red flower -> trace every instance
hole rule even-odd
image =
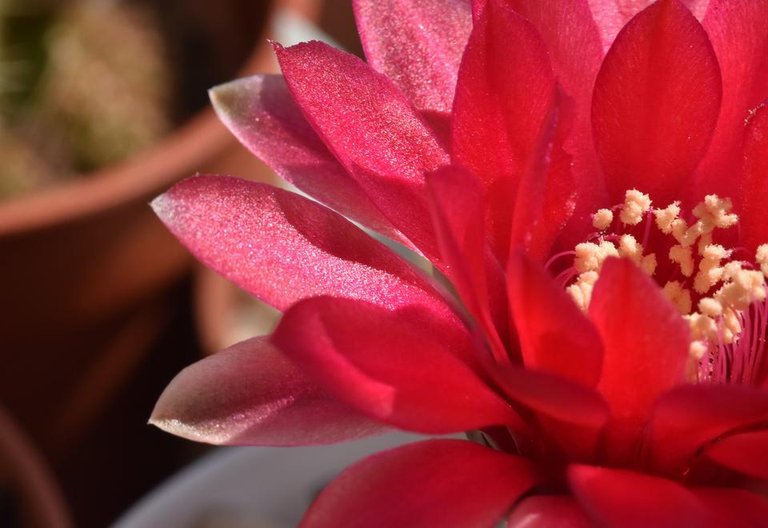
[[[305,518],[305,526],[492,526],[506,515],[511,526],[768,526],[768,503],[755,491],[768,480],[768,360],[766,356],[768,225],[763,211],[768,200],[768,113],[759,103],[768,93],[768,0],[730,0],[649,2],[496,0],[468,5],[462,0],[357,0],[357,19],[369,64],[318,42],[275,48],[285,77],[256,75],[212,90],[213,105],[236,137],[286,179],[328,207],[286,191],[233,178],[202,176],[185,180],[153,203],[162,220],[203,262],[286,314],[272,337],[249,340],[185,369],[171,384],[154,409],[153,423],[176,434],[210,443],[288,445],[336,442],[393,427],[430,434],[472,431],[477,442],[433,439],[372,456],[347,470],[322,493]],[[453,288],[418,271],[344,218],[348,217],[428,257]]]

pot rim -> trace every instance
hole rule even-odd
[[[207,160],[221,152],[234,140],[209,107],[196,113],[152,146],[137,152],[125,160],[81,175],[70,181],[55,184],[0,203],[0,237],[8,237],[51,227],[59,224],[73,222],[99,213],[124,203],[149,198],[153,192],[171,185],[183,173],[193,174]],[[272,17],[277,9],[286,8],[305,10],[301,7],[313,0],[272,0],[272,6],[267,11],[267,19],[250,55],[238,72],[239,77],[268,69],[273,63],[273,55],[268,40],[272,33]]]

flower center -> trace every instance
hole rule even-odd
[[[675,202],[664,208],[653,208],[651,198],[637,190],[628,190],[623,203],[610,209],[600,209],[593,216],[593,225],[597,231],[567,254],[573,255],[573,265],[559,276],[563,285],[582,311],[588,309],[593,289],[605,260],[610,257],[629,258],[660,285],[664,294],[677,308],[691,329],[691,379],[701,381],[754,384],[762,371],[768,315],[768,302],[766,298],[766,277],[768,273],[768,244],[759,245],[753,262],[733,258],[746,250],[726,248],[716,241],[720,238],[735,238],[727,232],[738,224],[738,215],[731,213],[732,201],[711,194],[693,208],[687,220],[681,216],[680,202]]]

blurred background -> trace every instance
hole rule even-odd
[[[195,264],[148,209],[148,201],[180,179],[198,172],[223,173],[264,180],[272,179],[270,172],[236,143],[208,109],[207,88],[249,73],[277,70],[267,38],[289,44],[321,35],[359,54],[349,0],[0,0],[0,527],[108,526],[161,482],[206,453],[206,449],[145,425],[158,394],[179,370],[203,356],[243,338],[270,330],[275,315]]]

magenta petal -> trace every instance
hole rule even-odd
[[[541,129],[547,120],[555,94],[555,82],[544,43],[533,25],[497,0],[491,0],[475,25],[460,67],[452,124],[452,160],[467,168],[481,181],[486,207],[488,235],[495,253],[502,262],[507,259],[512,214],[510,204],[514,204],[519,180],[538,144]]]
[[[209,92],[213,106],[221,120],[243,145],[281,176],[311,196],[335,210],[371,228],[396,239],[402,238],[371,202],[368,197],[328,150],[301,113],[292,98],[282,77],[278,75],[255,75],[218,86]]]
[[[430,305],[439,312],[446,313],[447,309],[426,284],[404,261],[342,217],[326,208],[299,195],[258,183],[222,176],[200,176],[184,180],[156,199],[152,204],[157,214],[198,259],[250,293],[282,311],[303,297],[328,294],[367,300],[392,308],[412,304]]]
[[[694,197],[698,200],[708,193],[718,193],[724,196],[733,196],[734,166],[740,163],[744,124],[752,109],[768,97],[768,28],[765,23],[768,18],[768,2],[761,0],[712,0],[703,23],[712,43],[720,65],[723,81],[723,94],[722,107],[716,130],[709,151],[698,172],[698,183],[699,195]]]
[[[273,341],[315,381],[340,400],[381,421],[410,431],[439,434],[470,430],[485,426],[509,423],[516,418],[511,408],[478,377],[465,361],[471,361],[472,347],[469,336],[463,329],[447,327],[431,318],[428,313],[415,310],[391,311],[363,302],[324,297],[301,301],[287,311],[273,335]]]
[[[600,336],[595,328],[563,290],[556,285],[543,268],[521,255],[515,255],[511,258],[507,278],[512,319],[519,337],[523,361],[526,366],[547,371],[591,387],[595,386],[600,376],[603,357],[603,346]]]
[[[582,508],[586,510],[595,523],[601,526],[628,528],[677,528],[685,526],[698,527],[708,526],[709,514],[703,502],[694,493],[675,481],[631,471],[588,466],[571,466],[568,473],[570,485]]]
[[[760,105],[754,112],[741,133],[744,138],[743,161],[743,179],[741,188],[739,192],[740,237],[742,242],[752,255],[758,246],[768,242],[768,224],[765,206],[768,201],[768,185],[766,185],[766,175],[768,175],[768,106]]]
[[[568,496],[538,496],[534,495],[524,500],[516,506],[508,520],[507,528],[591,528],[593,525],[574,499]]]
[[[191,365],[178,374],[161,395],[149,422],[168,432],[193,440],[216,444],[243,445],[304,445],[332,443],[380,432],[383,428],[333,398],[313,384],[265,338],[259,337],[240,343]]]
[[[424,220],[429,214],[424,194],[424,174],[447,163],[448,156],[421,117],[401,91],[385,76],[376,72],[357,57],[319,42],[309,42],[287,48],[275,47],[286,82],[302,112],[331,151],[385,216],[420,249],[430,257],[437,256],[436,241],[430,224]]]
[[[764,430],[731,435],[717,441],[705,450],[705,455],[722,465],[758,478],[768,479],[768,432]]]
[[[605,262],[594,290],[589,310],[590,317],[600,333],[605,350],[602,373],[598,388],[608,403],[615,419],[614,428],[617,441],[629,450],[633,448],[626,442],[632,442],[643,428],[648,415],[660,394],[684,381],[689,358],[688,348],[690,339],[688,326],[679,313],[663,295],[659,287],[629,260],[613,258]]]
[[[503,454],[469,442],[457,440],[431,440],[401,447],[371,456],[347,469],[322,492],[304,518],[301,528],[390,528],[399,527],[420,528],[458,528],[494,526],[519,497],[536,484],[538,477],[529,462],[519,457]]]
[[[410,99],[419,110],[450,111],[453,100],[459,63],[471,31],[472,21],[469,0],[431,0],[415,2],[404,0],[355,0],[354,4],[358,28],[368,61],[374,69],[388,76]]]
[[[685,7],[677,0],[663,0],[654,4],[633,19],[622,31],[606,56],[596,81],[592,112],[595,145],[606,176],[609,193],[613,202],[621,202],[626,190],[636,188],[649,193],[656,202],[663,206],[679,198],[684,186],[690,182],[692,172],[705,154],[719,114],[722,89],[717,59],[704,29]]]
[[[673,475],[680,475],[690,466],[690,460],[701,447],[728,433],[765,423],[768,419],[768,391],[747,387],[723,385],[685,385],[677,388],[662,396],[653,412],[649,421],[649,448],[652,464],[659,471]]]

